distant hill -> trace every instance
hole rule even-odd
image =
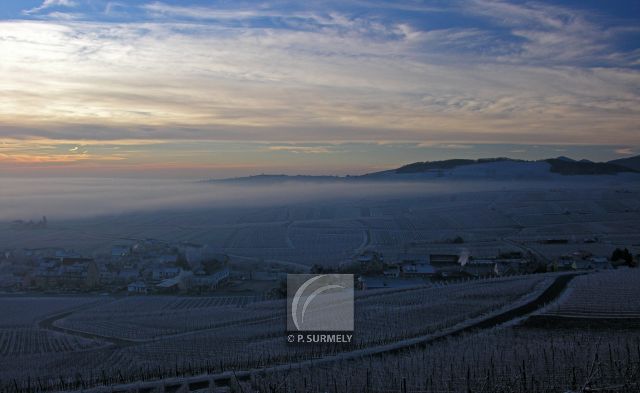
[[[587,160],[583,160],[577,161],[567,157],[561,156],[561,157],[543,160],[536,162],[544,162],[550,165],[549,172],[565,175],[610,175],[627,172],[640,172],[640,170],[613,162],[594,162]],[[454,159],[441,161],[425,162],[418,162],[402,166],[394,171],[398,174],[426,172],[457,168],[463,166],[487,166],[482,164],[501,163],[503,168],[508,167],[517,173],[517,168],[526,169],[524,164],[532,162],[507,158],[489,158],[476,160],[460,159]],[[636,156],[636,162],[640,167],[640,160]],[[633,164],[633,161],[628,161],[629,164]]]
[[[486,163],[507,161],[514,162],[525,162],[520,160],[515,160],[507,158],[490,158],[486,159],[480,159],[476,160],[468,159],[454,159],[439,161],[418,162],[405,165],[399,168],[395,169],[395,173],[417,173],[435,170],[452,169],[461,166]]]
[[[577,161],[569,157],[564,156],[560,156],[555,158],[558,160],[569,162],[575,162]]]
[[[625,167],[636,171],[640,171],[640,155],[635,156],[626,158],[609,161],[610,164],[613,164]]]
[[[587,160],[578,161],[565,157],[561,157],[535,161],[527,161],[501,157],[497,158],[474,159],[453,159],[438,161],[417,162],[405,165],[395,169],[354,176],[325,176],[269,174],[218,180],[210,180],[206,182],[265,184],[285,182],[318,182],[355,181],[415,181],[438,178],[465,179],[526,180],[539,180],[550,179],[554,176],[579,176],[612,175],[627,173],[640,173],[640,156],[628,159],[605,162],[594,162]]]
[[[636,170],[610,162],[599,162],[601,163],[582,161],[569,161],[561,159],[548,159],[546,160],[551,166],[550,172],[566,175],[609,175],[627,172],[636,172]]]

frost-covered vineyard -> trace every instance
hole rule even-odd
[[[79,375],[87,386],[107,380],[112,383],[174,375],[265,367],[334,354],[338,351],[349,351],[400,342],[406,339],[438,333],[496,313],[525,301],[542,292],[553,281],[553,276],[534,275],[523,277],[463,282],[449,285],[398,290],[382,290],[359,294],[356,301],[356,317],[357,333],[355,346],[342,348],[294,347],[286,345],[284,334],[284,301],[230,302],[224,298],[130,297],[119,299],[100,298],[91,303],[81,302],[76,298],[68,298],[68,307],[59,307],[53,315],[38,305],[48,298],[3,297],[0,301],[4,309],[14,308],[16,303],[40,311],[40,315],[29,315],[29,323],[3,326],[0,336],[0,377],[5,391],[37,380],[45,386],[63,381],[76,383]]]
[[[17,296],[13,297],[3,297],[0,303],[0,314],[2,317],[0,320],[0,329],[30,327],[43,317],[44,314],[51,313],[57,313],[71,308],[78,307],[94,303],[99,303],[101,299],[94,297],[24,297]]]
[[[262,341],[280,343],[284,326],[285,301],[271,301],[255,303],[244,306],[239,305],[192,308],[177,308],[172,305],[175,300],[169,297],[162,298],[158,301],[149,297],[131,297],[71,314],[54,322],[54,326],[110,338],[139,341],[160,338],[165,345],[173,345],[174,336],[189,333],[190,340],[195,334],[199,339],[213,341],[222,334],[219,345],[224,345],[228,338],[222,333],[227,330],[238,339],[246,339],[251,342]],[[481,281],[397,292],[383,291],[359,297],[356,304],[358,329],[358,343],[365,344],[414,336],[431,332],[454,324],[506,305],[529,293],[535,293],[549,283],[550,277],[532,276],[530,277]],[[252,337],[236,330],[250,324],[249,330],[254,329],[259,337]],[[406,319],[409,315],[411,323]],[[171,336],[170,340],[163,336]],[[236,347],[238,353],[243,352]]]
[[[572,392],[595,391],[632,393],[638,391],[640,380],[640,330],[612,331],[598,331],[515,329],[501,329],[440,342],[418,349],[411,349],[387,356],[337,362],[332,364],[302,369],[293,368],[285,372],[263,374],[255,373],[248,382],[240,382],[245,391],[276,392],[373,392],[487,392]]]
[[[565,294],[556,305],[547,310],[542,314],[562,317],[595,318],[615,319],[620,318],[640,318],[640,269],[623,269],[603,272],[596,275],[586,275],[575,279],[569,286]]]
[[[444,285],[363,292],[356,297],[356,344],[350,347],[290,347],[284,342],[284,301],[251,301],[221,297],[184,298],[171,296],[111,298],[52,298],[4,297],[0,299],[1,310],[29,309],[22,319],[3,319],[0,331],[0,389],[7,392],[23,389],[68,389],[205,374],[215,375],[232,370],[259,370],[280,365],[291,365],[295,370],[285,375],[278,372],[253,372],[239,382],[243,387],[267,391],[279,381],[286,381],[278,391],[357,392],[369,387],[369,391],[484,391],[566,391],[591,380],[592,386],[611,386],[621,383],[636,384],[639,376],[640,335],[637,331],[618,327],[612,330],[515,327],[509,324],[499,328],[456,336],[446,336],[451,332],[531,302],[557,280],[558,275],[548,274],[496,279],[468,281]],[[540,312],[549,313],[568,307],[579,307],[594,318],[602,318],[600,307],[606,303],[626,315],[640,315],[640,303],[616,300],[617,296],[636,298],[640,276],[634,269],[593,273],[574,278],[566,292]],[[333,362],[296,368],[299,363],[333,356]],[[373,348],[392,348],[372,357],[366,355]],[[406,344],[418,337],[425,347]]]
[[[24,328],[22,329],[4,329],[0,330],[0,356],[3,358],[15,358],[37,354],[63,352],[79,351],[99,347],[100,343],[77,336],[55,333],[43,329],[33,328]]]
[[[595,387],[626,387],[615,391],[633,391],[640,379],[640,330],[618,326],[595,329],[557,326],[537,328],[514,316],[507,325],[481,330],[467,330],[461,335],[450,334],[534,301],[558,279],[559,275],[548,274],[463,282],[437,286],[363,292],[356,297],[356,344],[348,347],[287,346],[284,335],[284,303],[280,301],[232,301],[228,298],[188,298],[171,296],[112,298],[55,298],[53,314],[38,306],[52,300],[48,298],[4,297],[0,299],[2,310],[15,310],[19,305],[33,311],[23,321],[7,320],[0,330],[0,390],[10,392],[23,389],[76,389],[135,382],[148,383],[153,380],[207,374],[214,376],[234,369],[245,377],[227,383],[240,386],[246,391],[258,391],[299,392],[413,391],[562,392],[588,385]],[[541,314],[578,306],[593,318],[603,318],[599,309],[608,303],[610,309],[640,316],[640,303],[620,301],[616,293],[637,298],[640,278],[635,270],[592,273],[575,277],[561,296],[541,310]],[[287,373],[271,368],[279,366],[292,367]],[[325,362],[308,364],[310,358]],[[589,289],[597,290],[599,301]]]

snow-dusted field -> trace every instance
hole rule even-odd
[[[347,392],[552,392],[604,391],[609,392],[637,392],[640,334],[636,329],[622,332],[559,330],[548,331],[529,329],[502,329],[439,342],[424,348],[412,349],[382,357],[369,357],[358,360],[352,359],[321,366],[263,374],[257,373],[251,381],[243,383],[244,391],[269,391],[269,387],[286,385],[289,392],[300,391],[315,393],[338,391]],[[584,390],[585,386],[594,390]]]
[[[635,386],[639,381],[638,370],[640,335],[637,329],[620,326],[613,328],[535,328],[518,318],[505,325],[482,330],[470,330],[461,335],[451,333],[523,305],[540,296],[560,276],[553,274],[542,274],[394,290],[359,292],[356,297],[356,343],[350,347],[291,346],[286,344],[284,301],[248,301],[230,298],[187,298],[175,296],[106,298],[94,303],[69,303],[72,308],[53,317],[49,314],[33,315],[30,323],[0,329],[0,389],[9,392],[17,384],[23,388],[36,381],[55,390],[65,383],[65,389],[148,381],[205,374],[216,375],[234,370],[246,377],[246,370],[268,369],[240,382],[244,391],[265,391],[277,381],[286,383],[289,391],[334,392],[334,384],[341,387],[335,391],[402,391],[404,385],[408,391],[566,391],[586,385],[618,391],[617,386]],[[637,319],[637,301],[640,276],[636,270],[600,271],[574,278],[559,298],[540,311],[541,315],[554,315],[579,309],[581,314],[599,318],[608,309],[607,317],[633,311]],[[23,298],[36,308],[48,298]],[[0,306],[5,308],[15,302],[15,298],[0,298]],[[313,359],[332,359],[317,364]]]
[[[36,322],[50,315],[67,311],[71,311],[79,307],[88,305],[94,303],[99,303],[103,300],[99,297],[93,297],[89,296],[79,297],[62,296],[58,297],[50,296],[33,296],[26,297],[20,296],[0,297],[0,329],[5,328],[13,328],[30,327]]]
[[[520,277],[473,281],[434,287],[420,287],[402,290],[381,290],[358,294],[356,301],[356,341],[354,347],[333,348],[290,346],[285,343],[285,301],[246,302],[241,299],[162,297],[145,296],[120,299],[105,299],[51,319],[44,315],[21,327],[7,328],[0,331],[0,380],[26,382],[30,379],[57,383],[60,377],[72,382],[79,375],[88,380],[93,377],[96,384],[101,376],[114,382],[122,377],[126,381],[159,372],[163,375],[174,373],[212,372],[270,366],[334,354],[341,351],[386,345],[415,337],[436,334],[456,326],[464,326],[467,321],[491,315],[543,291],[553,278],[544,274]],[[47,298],[27,298],[36,309],[39,301],[46,306]],[[0,298],[0,308],[14,302],[14,298]]]
[[[548,309],[544,314],[565,317],[614,319],[618,318],[640,318],[640,269],[619,269],[594,273],[576,278],[570,285],[566,293],[558,303]]]

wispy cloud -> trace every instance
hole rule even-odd
[[[455,150],[466,149],[473,149],[474,147],[473,145],[463,144],[445,144],[443,145],[439,145],[438,147],[445,149],[451,149]]]
[[[613,44],[617,35],[627,32],[634,27],[604,26],[598,23],[598,15],[572,8],[536,2],[514,3],[498,0],[471,0],[464,3],[464,12],[482,16],[501,26],[508,28],[515,41],[503,41],[503,45],[507,46],[508,52],[498,58],[503,61],[526,63],[538,62],[547,66],[556,64],[571,65],[578,63],[590,64],[607,63],[623,64],[625,56],[615,50]]]
[[[67,139],[85,137],[87,127],[97,136],[102,128],[113,139],[131,138],[293,140],[297,139],[406,140],[443,139],[442,133],[464,134],[469,141],[478,132],[503,141],[526,140],[541,132],[566,141],[593,140],[605,128],[623,138],[631,133],[638,116],[638,72],[632,69],[574,68],[550,68],[478,63],[431,64],[396,41],[370,41],[363,35],[344,37],[340,33],[259,29],[246,30],[202,25],[140,24],[115,25],[98,23],[2,22],[4,63],[11,75],[6,84],[12,95],[0,100],[0,131],[5,137],[20,124],[52,137],[58,128]]]
[[[40,6],[28,10],[22,11],[26,14],[33,14],[38,13],[47,9],[54,7],[73,7],[77,5],[76,1],[70,0],[44,0]]]
[[[177,18],[206,19],[233,19],[237,20],[261,16],[279,16],[283,13],[275,13],[257,9],[238,9],[232,8],[225,10],[218,7],[192,6],[176,6],[159,2],[148,3],[140,7],[155,17],[164,17],[173,19]]]
[[[45,155],[41,154],[14,154],[0,153],[0,162],[16,164],[44,164],[69,163],[83,161],[117,161],[124,160],[127,158],[116,155],[106,156],[102,155],[98,156],[90,156],[87,151],[82,154],[49,154]]]
[[[589,144],[612,143],[635,146],[640,118],[640,49],[618,44],[621,37],[638,32],[635,24],[607,23],[595,12],[538,2],[509,2],[483,0],[426,4],[376,0],[295,4],[288,2],[251,3],[239,2],[208,5],[166,0],[139,4],[111,1],[100,2],[93,17],[87,4],[68,0],[48,0],[30,10],[24,20],[0,20],[1,85],[0,106],[0,138],[68,148],[96,144],[178,143],[182,141],[266,141],[271,152],[326,153],[335,150],[322,144],[351,141],[388,143],[409,142],[422,147],[467,148],[475,143],[524,143]],[[87,15],[78,21],[64,7]],[[129,13],[125,24],[115,17],[125,10]]]
[[[128,6],[124,3],[115,1],[108,1],[105,6],[104,9],[104,14],[109,16],[118,15],[122,13],[127,7]]]
[[[267,149],[269,151],[288,152],[296,154],[302,153],[307,154],[323,154],[332,153],[332,150],[325,146],[302,146],[280,145],[273,146],[268,146]]]

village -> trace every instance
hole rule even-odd
[[[616,249],[611,257],[595,255],[587,251],[579,250],[559,256],[551,261],[541,261],[534,254],[510,251],[491,257],[475,257],[466,251],[448,254],[401,254],[389,262],[385,261],[384,256],[374,251],[365,251],[356,258],[356,262],[345,269],[359,273],[358,283],[362,289],[374,289],[410,286],[426,281],[454,281],[564,271],[578,271],[605,270],[638,266],[640,255],[633,257],[628,250]],[[322,271],[318,266],[316,269]]]
[[[187,243],[173,244],[152,239],[147,239],[131,244],[117,244],[112,246],[110,255],[83,256],[74,251],[57,248],[44,248],[5,250],[0,259],[0,289],[6,290],[52,293],[98,292],[140,294],[155,293],[187,293],[196,294],[213,292],[230,278],[227,255],[214,253],[205,246]]]
[[[550,261],[542,261],[530,252],[508,251],[491,257],[471,255],[467,250],[454,249],[449,253],[429,254],[425,252],[403,253],[386,259],[382,253],[375,250],[365,250],[337,266],[312,265],[308,270],[261,261],[251,264],[235,261],[226,254],[205,245],[184,242],[174,244],[154,239],[111,245],[109,254],[82,255],[72,250],[57,248],[5,249],[0,256],[0,292],[61,294],[76,293],[101,293],[123,295],[179,294],[184,295],[209,295],[214,293],[258,296],[267,298],[284,297],[283,283],[287,273],[350,273],[355,275],[357,289],[364,290],[417,286],[432,282],[453,281],[563,271],[604,270],[637,266],[640,256],[634,256],[625,249],[616,249],[611,256],[604,256],[581,250],[561,255]]]

